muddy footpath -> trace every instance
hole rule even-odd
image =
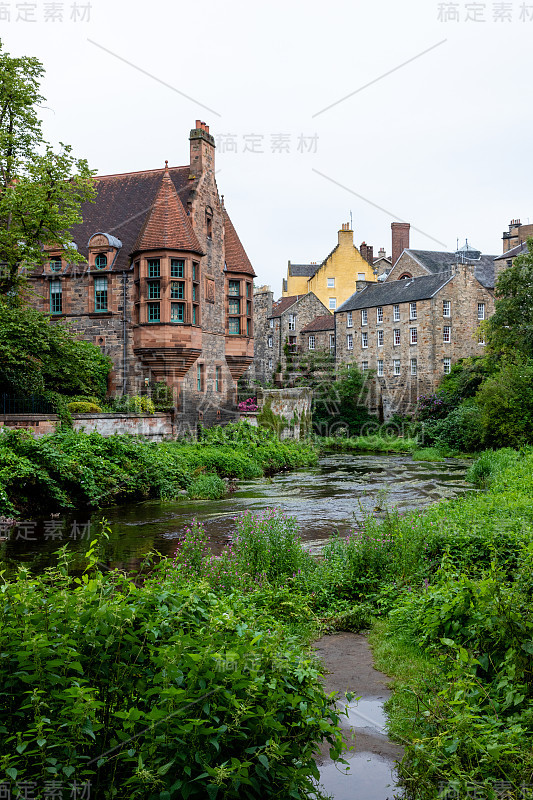
[[[401,791],[395,787],[395,764],[403,757],[403,748],[389,739],[386,730],[386,715],[382,707],[391,694],[388,685],[391,679],[374,668],[372,656],[367,640],[364,635],[345,632],[322,637],[314,646],[324,664],[325,688],[328,693],[338,692],[338,709],[348,709],[348,716],[341,715],[341,724],[346,750],[342,757],[348,762],[348,766],[335,764],[329,757],[329,745],[324,743],[317,758],[321,778],[320,785],[325,795],[336,800],[391,800],[402,797]],[[361,698],[348,703],[345,696],[347,691]]]

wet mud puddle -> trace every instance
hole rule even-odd
[[[341,724],[346,750],[342,756],[348,765],[336,765],[329,757],[329,744],[323,746],[317,759],[320,773],[320,787],[325,795],[336,800],[391,800],[402,797],[400,790],[395,787],[395,763],[403,757],[403,748],[388,739],[386,728],[386,715],[382,707],[390,695],[387,685],[389,678],[374,668],[371,652],[365,636],[349,633],[341,633],[323,637],[314,645],[325,666],[325,688],[328,693],[334,691],[339,693],[338,708],[348,710],[348,716],[341,715]],[[361,698],[348,703],[344,699],[347,691]]]

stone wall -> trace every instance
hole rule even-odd
[[[196,436],[196,429],[185,429],[179,418],[165,413],[157,413],[152,415],[120,414],[87,414],[73,415],[73,430],[78,431],[84,430],[88,433],[95,431],[104,436],[111,436],[115,434],[132,434],[146,437],[154,441],[161,441],[165,439],[188,433]],[[57,415],[35,415],[7,415],[0,417],[0,428],[19,428],[29,430],[37,437],[54,432],[60,423]]]
[[[258,411],[259,415],[269,408],[275,417],[281,418],[288,424],[280,432],[280,439],[292,438],[297,439],[303,438],[310,427],[311,419],[311,410],[313,395],[312,390],[305,388],[293,388],[276,390],[266,389],[258,389],[257,395]]]

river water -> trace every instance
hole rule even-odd
[[[335,531],[344,534],[368,513],[382,513],[382,509],[396,507],[402,512],[422,508],[444,498],[451,498],[473,488],[463,478],[470,462],[455,459],[434,463],[413,461],[408,455],[356,455],[335,453],[322,457],[317,467],[236,484],[224,499],[213,501],[192,501],[183,496],[175,501],[150,501],[109,508],[89,518],[80,513],[64,519],[39,520],[25,530],[15,529],[8,540],[1,545],[0,557],[9,563],[24,562],[37,572],[55,561],[53,554],[66,541],[80,559],[87,549],[87,544],[100,528],[99,521],[104,517],[112,528],[105,557],[108,567],[135,570],[145,555],[154,549],[167,556],[174,553],[184,528],[195,517],[204,523],[215,551],[220,551],[231,537],[235,516],[247,510],[258,511],[274,507],[297,519],[304,545],[315,553]]]
[[[385,508],[395,507],[401,512],[422,508],[445,498],[451,498],[473,489],[464,477],[470,462],[453,459],[438,463],[416,462],[406,455],[356,455],[335,453],[321,457],[318,467],[236,484],[224,499],[216,501],[191,501],[184,497],[172,502],[151,501],[110,508],[90,518],[79,515],[63,519],[41,520],[26,528],[26,536],[17,536],[17,528],[0,547],[0,557],[8,564],[8,571],[17,563],[25,562],[33,571],[40,571],[55,561],[54,553],[66,540],[74,554],[74,569],[82,567],[88,542],[99,530],[103,516],[112,530],[104,551],[108,567],[130,571],[138,568],[144,556],[154,550],[166,555],[172,555],[187,524],[195,517],[204,523],[215,551],[220,551],[231,537],[236,515],[247,510],[258,511],[274,507],[297,519],[304,545],[315,554],[335,531],[345,535],[351,527],[370,513],[383,514]],[[386,800],[395,796],[394,783],[394,757],[381,751],[386,740],[381,698],[363,696],[347,728],[358,735],[361,745],[348,755],[350,770],[340,769],[326,759],[320,767],[322,788],[335,800]],[[364,729],[368,722],[357,721],[357,714],[367,720],[377,718],[372,739]],[[337,689],[342,693],[346,688],[331,683],[329,690]]]

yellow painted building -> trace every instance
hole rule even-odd
[[[360,248],[366,253],[368,260],[364,258],[360,251],[353,243],[353,232],[347,222],[338,232],[338,244],[322,263],[294,264],[288,263],[287,278],[283,280],[282,297],[301,295],[312,291],[326,307],[333,311],[353,295],[356,291],[356,281],[377,281],[373,268],[373,249],[363,244]]]

